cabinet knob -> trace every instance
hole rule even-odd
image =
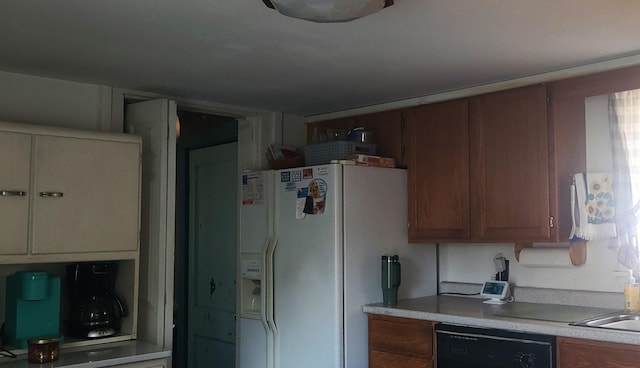
[[[3,190],[1,191],[0,192],[0,196],[26,196],[26,192],[22,191],[9,191]]]
[[[63,193],[61,192],[41,192],[38,194],[42,197],[63,197]]]

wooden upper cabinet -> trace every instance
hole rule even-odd
[[[541,241],[550,240],[549,134],[547,114],[547,102],[546,85],[535,85],[527,87],[472,97],[470,101],[470,112],[471,200],[472,226],[472,236],[485,241]]]
[[[584,110],[583,99],[565,97],[564,84],[555,83],[549,90],[553,93],[550,105],[546,85],[535,85],[460,99],[377,113],[310,124],[308,134],[328,128],[349,129],[360,126],[373,132],[380,155],[394,158],[398,164],[408,168],[408,192],[409,242],[542,242],[565,241],[570,228],[569,178],[585,166],[584,121],[579,118],[576,100]]]
[[[550,122],[547,117],[547,95],[545,85],[527,87],[417,107],[405,110],[408,172],[409,242],[416,242],[517,242],[552,241],[555,233],[550,224],[551,203],[556,193],[556,183],[552,179],[554,165],[550,159],[553,143],[558,143],[550,133]]]
[[[407,148],[406,157],[408,168],[409,241],[416,242],[423,240],[466,239],[470,238],[469,157],[469,134],[468,99],[463,99],[415,107],[405,110]]]

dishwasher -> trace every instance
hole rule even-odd
[[[436,349],[436,368],[556,368],[556,351],[555,336],[525,333],[495,329],[446,324],[435,325],[437,351]]]

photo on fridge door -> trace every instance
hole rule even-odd
[[[325,181],[321,179],[313,179],[309,184],[308,189],[308,193],[305,199],[305,204],[303,212],[307,214],[320,214],[324,213],[327,188],[327,185]]]

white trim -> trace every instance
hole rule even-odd
[[[535,84],[547,82],[616,69],[638,65],[640,64],[640,54],[571,68],[568,68],[509,80],[456,90],[443,92],[415,98],[367,106],[358,108],[323,114],[313,115],[305,117],[305,122],[310,123],[332,119],[410,107],[431,103],[466,97]]]
[[[103,86],[98,86],[98,90],[100,102],[99,108],[97,116],[100,128],[100,130],[105,131],[114,131],[113,128],[117,129],[119,128],[112,125],[112,99],[113,95],[112,92],[112,88],[108,86]],[[119,130],[114,130],[117,132]]]
[[[199,111],[224,116],[234,117],[238,118],[246,116],[266,116],[273,113],[270,111],[250,108],[230,105],[220,104],[207,101],[187,98],[180,98],[175,96],[165,95],[149,92],[118,88],[114,88],[114,100],[116,100],[115,95],[118,94],[124,99],[137,98],[141,100],[164,98],[170,99],[175,101],[181,109],[187,109],[191,111]]]
[[[124,126],[124,113],[125,100],[146,100],[164,98],[175,101],[180,110],[186,110],[236,118],[241,126],[243,121],[251,126],[250,139],[246,142],[247,134],[239,130],[239,145],[242,149],[243,155],[238,157],[239,169],[251,169],[255,170],[267,167],[264,151],[270,143],[281,143],[282,135],[282,113],[228,105],[219,104],[207,101],[191,99],[183,99],[150,92],[132,90],[120,88],[113,88],[111,99],[112,129],[117,129]]]
[[[166,200],[166,214],[165,239],[163,243],[166,249],[160,249],[159,257],[161,254],[164,259],[164,270],[159,270],[159,276],[164,278],[164,292],[160,301],[164,310],[164,315],[159,313],[159,332],[163,332],[162,341],[162,345],[165,350],[169,350],[173,349],[174,315],[174,297],[175,277],[174,271],[176,243],[175,245],[176,203],[176,145],[175,120],[173,122],[168,120],[168,125],[167,160],[166,175],[167,179]],[[172,117],[177,118],[177,104],[171,101],[168,103],[167,120]],[[162,265],[162,259],[159,263]]]

